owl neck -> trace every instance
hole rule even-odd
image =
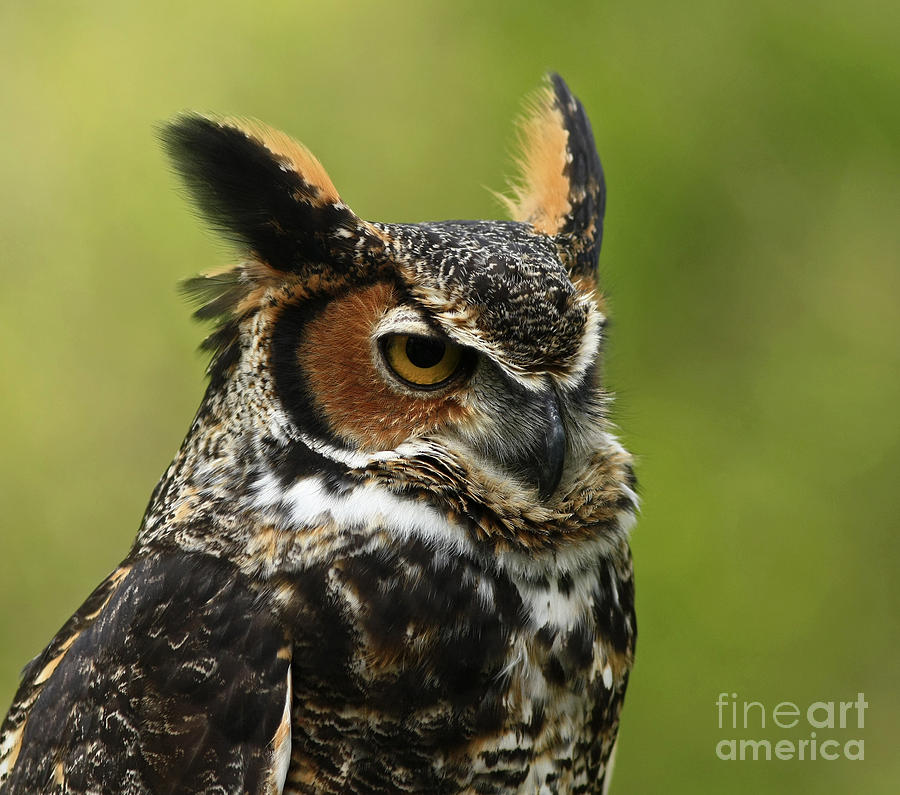
[[[276,440],[283,432],[275,412],[261,408],[275,405],[266,393],[269,388],[258,378],[254,378],[241,359],[227,371],[213,372],[203,400],[175,457],[153,491],[136,539],[135,548],[141,550],[162,547],[199,548],[229,556],[229,537],[233,537],[238,528],[251,525],[252,486],[265,464],[262,454],[265,450],[277,448]]]

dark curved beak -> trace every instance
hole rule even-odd
[[[542,501],[550,497],[559,485],[565,460],[567,441],[556,394],[552,388],[533,402],[527,412],[529,428],[533,428],[532,435],[525,449],[520,449],[514,459],[505,461],[506,466],[520,477],[535,486]]]
[[[559,485],[563,472],[568,444],[558,396],[551,382],[540,393],[509,382],[509,386],[515,400],[494,417],[493,432],[484,447],[475,449],[520,481],[535,488],[541,501],[545,501],[553,495]],[[497,438],[504,440],[505,444],[497,444]]]
[[[542,500],[546,500],[554,493],[560,482],[564,465],[567,441],[556,394],[552,389],[548,394],[543,406],[546,421],[542,443],[537,451],[538,459],[535,463],[536,467],[536,479],[539,495]]]

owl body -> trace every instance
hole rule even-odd
[[[247,254],[239,266],[190,283],[202,303],[198,316],[215,320],[209,388],[177,456],[156,488],[130,555],[27,668],[0,737],[0,792],[569,793],[603,792],[635,646],[634,591],[627,537],[638,505],[630,457],[611,434],[598,373],[604,318],[594,282],[604,199],[603,178],[584,110],[559,77],[553,77],[526,124],[523,178],[510,205],[515,221],[378,224],[360,220],[345,206],[319,163],[301,146],[260,124],[186,116],[169,128],[165,141],[202,208]]]

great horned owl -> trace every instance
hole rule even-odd
[[[611,434],[599,371],[605,317],[595,280],[605,198],[604,180],[586,113],[561,78],[552,75],[523,126],[522,174],[507,202],[514,220],[400,224],[364,222],[343,203],[323,167],[301,144],[257,122],[184,115],[166,128],[163,141],[201,209],[242,250],[241,264],[189,282],[202,304],[196,316],[214,321],[208,389],[180,451],[156,487],[131,552],[28,666],[0,736],[0,789],[4,793],[240,793],[600,793],[607,778],[635,642],[632,567],[627,539],[637,501],[630,457]]]

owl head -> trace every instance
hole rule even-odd
[[[202,303],[196,314],[217,324],[205,345],[212,353],[209,390],[193,430],[211,429],[229,441],[206,446],[252,462],[257,479],[267,472],[284,488],[313,473],[327,473],[335,490],[370,481],[470,519],[485,537],[531,535],[544,544],[554,523],[567,533],[617,510],[613,484],[626,479],[627,457],[607,436],[598,371],[604,316],[595,280],[605,204],[604,177],[585,110],[560,77],[553,75],[534,102],[521,128],[520,176],[505,201],[513,220],[398,224],[363,221],[343,202],[324,168],[304,146],[255,121],[186,115],[164,129],[164,144],[202,212],[242,253],[239,265],[190,280],[188,288]]]

